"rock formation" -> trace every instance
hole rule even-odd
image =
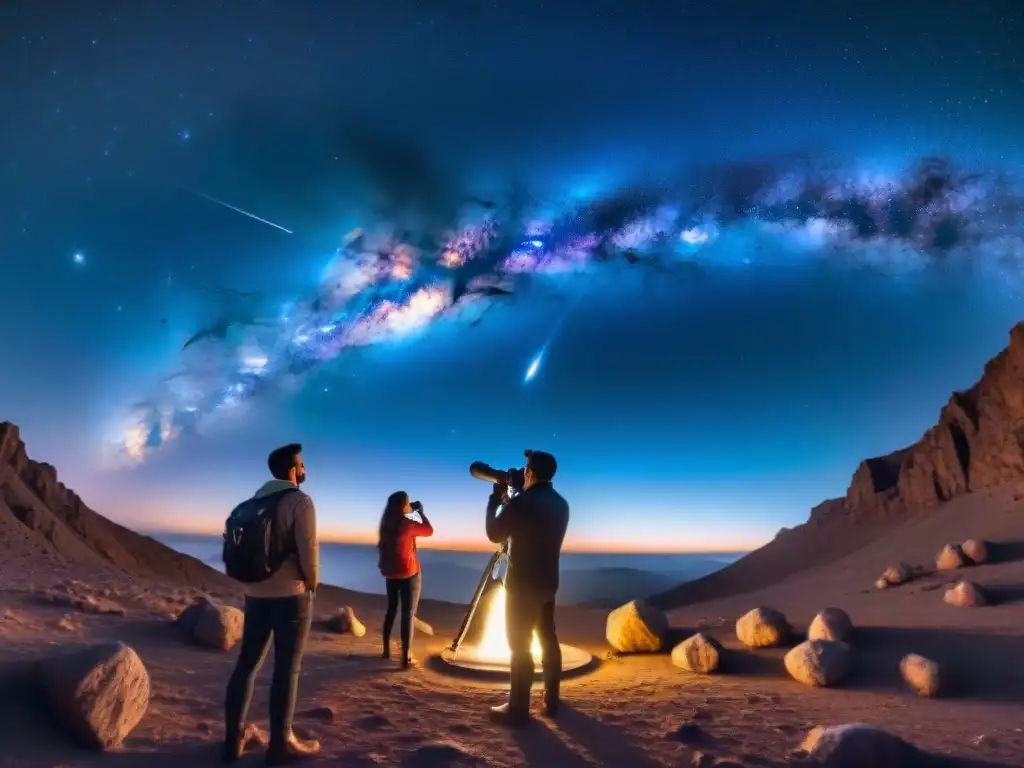
[[[787,652],[784,661],[785,668],[794,679],[807,685],[818,687],[828,687],[838,684],[849,673],[852,650],[846,643],[820,640],[808,640]]]
[[[136,576],[151,577],[206,589],[232,589],[235,585],[225,576],[196,559],[183,555],[148,537],[138,534],[107,519],[86,506],[76,494],[61,483],[53,466],[29,459],[17,427],[9,422],[0,422],[0,526],[27,536],[43,551],[53,558],[115,567]]]
[[[909,654],[902,659],[900,666],[901,675],[905,683],[917,694],[924,697],[936,697],[942,688],[940,670],[937,663],[917,654]]]
[[[954,393],[939,414],[938,422],[915,443],[885,456],[866,459],[857,467],[845,497],[824,501],[812,510],[807,523],[780,531],[773,541],[722,570],[650,598],[651,603],[665,609],[746,592],[753,583],[766,587],[803,570],[829,563],[858,550],[877,539],[910,514],[926,513],[929,508],[964,494],[1024,480],[1024,322],[1011,329],[1009,345],[986,365],[981,379],[966,391]],[[877,588],[890,586],[878,580]]]
[[[849,639],[853,631],[853,625],[846,612],[838,608],[826,608],[817,614],[810,626],[807,635],[809,640],[821,640],[839,642],[844,642]]]

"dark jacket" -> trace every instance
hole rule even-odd
[[[539,483],[517,495],[496,515],[501,499],[492,495],[487,507],[486,530],[488,538],[495,543],[509,542],[509,570],[505,584],[509,591],[532,591],[537,597],[554,598],[559,586],[559,559],[569,520],[569,505],[550,483]]]

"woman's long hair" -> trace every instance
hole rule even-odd
[[[409,498],[407,493],[403,491],[397,491],[389,496],[380,520],[378,548],[382,548],[393,541],[405,517],[405,508]]]

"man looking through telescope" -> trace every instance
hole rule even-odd
[[[509,543],[509,560],[506,582],[506,630],[510,653],[510,689],[507,704],[491,708],[491,719],[503,724],[520,726],[530,719],[529,705],[535,667],[530,647],[532,635],[536,629],[543,655],[544,713],[551,718],[557,716],[561,674],[561,652],[555,626],[555,599],[559,584],[559,561],[569,519],[569,504],[553,487],[552,481],[557,469],[556,460],[550,453],[528,450],[521,492],[508,499],[509,476],[499,472],[486,508],[486,534],[492,543]]]

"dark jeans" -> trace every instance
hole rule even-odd
[[[543,671],[545,700],[550,703],[557,703],[559,696],[562,660],[555,624],[555,599],[546,595],[537,595],[527,590],[518,591],[510,590],[507,596],[506,609],[506,627],[508,644],[511,652],[510,667],[511,675],[509,701],[510,709],[526,712],[529,708],[529,701],[535,670],[531,649],[533,635],[536,630],[543,656]]]
[[[386,579],[387,599],[387,607],[383,627],[383,641],[385,649],[389,648],[392,631],[400,598],[402,605],[400,627],[403,659],[409,656],[414,632],[413,623],[413,618],[416,614],[421,591],[421,573],[405,579]]]
[[[273,746],[283,745],[291,730],[297,693],[297,686],[302,657],[311,623],[313,595],[308,593],[301,596],[281,598],[246,598],[244,610],[245,620],[240,652],[227,688],[225,708],[226,738],[229,742],[241,736],[252,695],[254,680],[266,656],[272,637],[274,648],[274,661],[270,697],[270,739]]]

